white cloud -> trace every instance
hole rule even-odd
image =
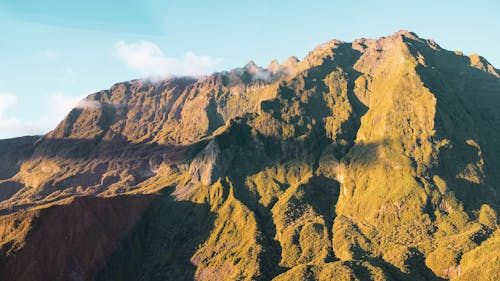
[[[41,125],[48,130],[52,129],[56,126],[58,122],[62,121],[67,114],[74,108],[92,109],[100,107],[100,103],[96,101],[84,99],[85,95],[77,96],[72,96],[66,95],[62,93],[53,93],[48,96],[47,103],[45,107],[47,113],[43,119],[41,120],[42,124]]]
[[[95,100],[81,99],[76,105],[75,107],[77,108],[88,109],[95,109],[100,107],[101,105],[101,103],[100,102]]]
[[[62,93],[53,93],[48,96],[47,103],[47,107],[51,115],[54,116],[54,119],[62,120],[73,108],[97,108],[100,106],[99,102],[90,100],[84,99],[85,95],[79,96],[72,96],[66,95]]]
[[[142,41],[134,43],[127,43],[120,41],[115,44],[115,55],[131,69],[143,75],[150,76],[167,76],[171,75],[190,76],[198,76],[207,74],[215,70],[215,67],[219,64],[221,60],[217,58],[213,58],[209,56],[199,56],[191,52],[185,53],[182,58],[167,57],[157,45],[151,42],[146,41]]]
[[[252,79],[255,80],[261,80],[267,82],[271,82],[273,78],[272,74],[270,71],[266,70],[259,69],[259,70],[252,74]]]
[[[47,104],[49,109],[52,114],[57,115],[64,115],[68,113],[72,108],[74,108],[81,99],[81,97],[74,97],[65,95],[61,93],[53,93],[48,96],[48,102]]]

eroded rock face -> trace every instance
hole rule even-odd
[[[498,71],[482,57],[447,51],[434,42],[407,31],[400,31],[390,36],[377,39],[360,39],[350,43],[333,40],[318,46],[301,61],[293,57],[282,63],[272,62],[267,70],[250,62],[244,67],[198,79],[178,78],[156,82],[138,80],[116,84],[110,89],[92,94],[50,133],[35,142],[31,139],[15,142],[28,152],[17,154],[7,147],[8,154],[0,155],[10,163],[0,170],[0,209],[1,274],[8,279],[14,276],[28,280],[40,272],[45,280],[137,280],[333,280],[436,280],[444,279],[470,280],[479,273],[478,256],[485,256],[482,278],[498,277],[498,224],[500,173],[500,83]],[[51,264],[27,258],[44,251],[42,237],[48,237],[55,249],[46,255]],[[82,258],[80,264],[62,261],[71,256]],[[81,195],[95,196],[90,199],[71,199]],[[55,243],[67,234],[69,240]],[[135,201],[136,197],[155,198]]]
[[[199,152],[191,162],[189,168],[189,173],[193,184],[200,184],[206,186],[212,185],[220,178],[224,177],[231,162],[231,154],[222,152],[216,140],[217,139],[211,139],[203,150]]]

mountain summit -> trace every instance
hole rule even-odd
[[[282,63],[273,61],[267,69],[250,62],[243,67],[199,78],[179,77],[162,81],[136,80],[113,85],[110,89],[91,94],[51,132],[39,138],[0,140],[0,275],[2,280],[459,280],[500,280],[500,234],[497,215],[500,209],[500,72],[482,57],[444,50],[437,43],[407,31],[400,31],[390,36],[377,39],[358,39],[351,43],[334,40],[321,44],[300,60],[293,57]]]

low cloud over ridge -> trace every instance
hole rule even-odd
[[[197,55],[192,52],[186,52],[181,58],[169,57],[164,54],[159,46],[151,42],[145,41],[129,43],[120,41],[115,44],[114,49],[115,54],[128,68],[146,76],[161,77],[174,75],[181,76],[199,76],[207,74],[214,71],[222,60],[208,56],[201,56]]]

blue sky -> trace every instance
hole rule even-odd
[[[286,0],[220,1],[169,0],[165,1],[54,0],[34,1],[0,0],[0,138],[46,133],[58,123],[73,106],[78,106],[78,100],[94,91],[108,88],[116,82],[166,73],[181,75],[198,75],[241,66],[251,60],[266,67],[273,59],[283,60],[293,55],[301,58],[316,45],[334,38],[349,41],[362,37],[371,38],[389,35],[401,29],[412,30],[422,37],[435,39],[442,47],[452,50],[460,50],[467,54],[477,53],[487,58],[496,68],[500,67],[500,16],[500,1],[491,0],[459,1],[438,0],[428,1],[326,1],[314,0],[302,1]]]

